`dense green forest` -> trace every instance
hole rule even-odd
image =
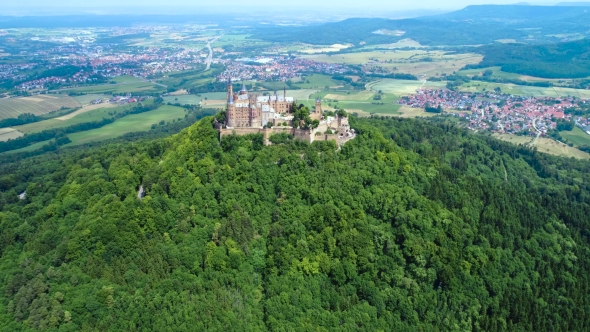
[[[0,331],[201,331],[205,330],[428,331],[445,330],[462,331],[585,331],[590,324],[589,254],[590,226],[590,165],[584,161],[557,158],[472,133],[445,122],[379,118],[349,120],[359,135],[339,149],[334,142],[303,143],[283,136],[272,146],[264,146],[262,135],[218,137],[209,116],[172,137],[131,143],[113,143],[87,149],[73,149],[0,163]]]
[[[481,68],[493,66],[501,66],[502,71],[547,78],[584,78],[590,76],[590,40],[585,39],[577,41],[544,45],[529,45],[519,44],[493,45],[481,47],[475,50],[484,54],[484,58],[482,62],[475,66],[467,66],[470,68]]]

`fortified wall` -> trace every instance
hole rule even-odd
[[[314,131],[302,129],[298,129],[287,127],[257,128],[222,128],[219,125],[218,130],[220,134],[219,139],[222,141],[224,136],[231,135],[263,134],[265,144],[270,145],[271,143],[269,139],[271,135],[276,134],[284,133],[292,135],[296,139],[311,143],[315,141],[326,141],[331,140],[338,141],[338,135],[334,134],[325,135],[327,134],[316,135]]]

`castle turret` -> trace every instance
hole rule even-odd
[[[316,99],[315,112],[317,114],[322,115],[323,113],[321,102],[321,99],[319,98]]]
[[[229,100],[229,96],[233,96],[233,86],[231,78],[231,76],[228,80],[228,98]]]
[[[227,101],[226,122],[226,126],[231,127],[236,127],[237,125],[237,121],[236,110],[234,102],[233,97],[230,93]]]
[[[247,95],[248,93],[248,91],[245,85],[246,84],[242,84],[242,87],[239,93],[241,95]]]

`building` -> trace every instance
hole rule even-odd
[[[281,96],[276,91],[273,95],[263,96],[250,94],[244,84],[238,93],[234,93],[231,79],[228,84],[226,119],[225,123],[217,123],[216,126],[220,133],[221,139],[224,135],[233,134],[242,135],[260,133],[264,134],[266,143],[270,144],[268,138],[275,133],[289,133],[295,138],[305,140],[311,143],[316,140],[335,140],[341,143],[354,137],[354,130],[350,129],[347,117],[331,116],[324,116],[320,98],[316,99],[315,108],[310,115],[312,119],[320,121],[318,127],[313,129],[305,129],[293,128],[292,124],[293,118],[292,109],[297,100],[286,95],[286,89]]]
[[[226,124],[227,128],[251,128],[264,127],[269,124],[273,125],[286,123],[290,124],[293,118],[291,111],[293,106],[296,102],[293,97],[286,97],[286,90],[284,90],[282,95],[278,95],[276,91],[274,95],[266,96],[250,95],[244,84],[238,93],[234,93],[232,84],[230,79],[228,86]],[[311,115],[312,118],[320,120],[322,116],[322,111],[321,100],[317,98],[315,111]]]

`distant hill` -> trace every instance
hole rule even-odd
[[[261,28],[254,31],[255,37],[278,42],[302,42],[314,44],[350,43],[358,45],[362,42],[369,44],[392,43],[404,38],[411,38],[425,45],[435,46],[472,45],[488,44],[500,39],[513,39],[519,42],[534,43],[548,43],[564,41],[563,39],[572,34],[588,36],[588,23],[590,19],[590,12],[587,7],[559,6],[495,5],[482,5],[480,6],[469,6],[463,9],[446,14],[409,19],[394,20],[381,18],[349,19],[343,21],[304,27],[271,27]],[[376,35],[375,31],[383,29],[404,31],[402,36]]]
[[[483,61],[476,67],[502,66],[503,71],[546,78],[582,78],[590,76],[590,40],[587,39],[583,40],[562,43],[543,45],[536,45],[514,44],[486,46],[477,50],[485,55]]]
[[[558,3],[557,6],[590,6],[590,2],[560,2],[562,3]]]

